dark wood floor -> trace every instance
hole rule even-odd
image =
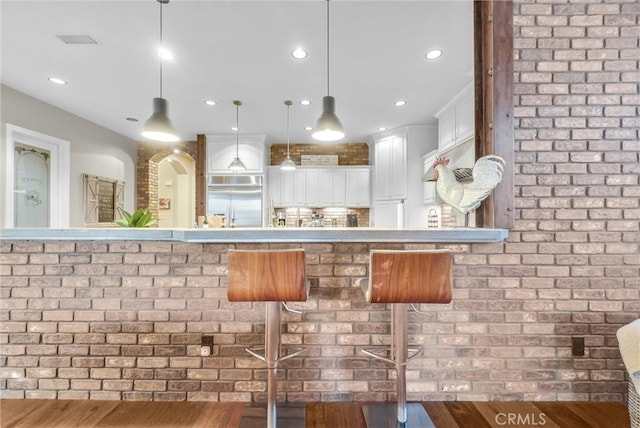
[[[235,428],[247,425],[247,416],[260,426],[260,414],[254,413],[260,407],[248,406],[244,403],[195,402],[148,402],[81,400],[10,400],[0,400],[0,427],[47,428],[58,427],[99,428],[139,428],[154,427],[177,428]],[[628,410],[622,403],[602,402],[426,402],[422,404],[437,428],[531,427],[558,428],[626,428],[630,426]],[[286,427],[315,428],[367,428],[361,403],[329,402],[303,404],[306,414],[304,419],[288,421]],[[282,414],[286,413],[286,405],[282,405]]]

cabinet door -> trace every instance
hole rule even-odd
[[[398,201],[381,201],[375,203],[374,212],[374,227],[391,228],[397,228],[398,224]]]
[[[343,207],[346,203],[346,171],[343,169],[334,169],[331,174],[332,180],[332,206],[339,206]],[[322,186],[322,179],[319,185]]]
[[[332,168],[319,170],[318,177],[318,207],[345,206],[345,170],[341,168]]]
[[[318,196],[317,200],[320,207],[333,206],[333,171],[324,169],[319,171],[319,177],[317,185],[317,190]]]
[[[375,147],[376,159],[376,168],[375,172],[376,182],[376,187],[375,194],[377,200],[402,199],[406,199],[407,195],[407,186],[406,171],[407,167],[406,148],[407,136],[404,134],[384,138],[376,143]]]
[[[438,147],[441,152],[454,145],[456,141],[456,128],[455,109],[456,108],[452,107],[441,116],[438,121],[438,140],[439,142]]]
[[[319,170],[305,170],[305,192],[304,205],[312,207],[316,207],[320,206],[319,183]]]
[[[370,169],[356,169],[354,170],[347,170],[345,176],[345,185],[346,189],[345,200],[345,205],[348,207],[369,207],[371,202],[370,191]]]
[[[281,191],[282,187],[281,172],[279,168],[270,168],[268,176],[269,180],[268,183],[269,193],[269,197],[272,202],[274,206],[279,207],[283,206],[282,197],[282,193]]]
[[[474,126],[475,122],[474,109],[474,102],[473,93],[465,94],[456,105],[456,143],[459,143],[473,136],[475,132]]]
[[[269,180],[268,184],[269,192],[269,196],[275,207],[287,207],[292,205],[293,201],[293,177],[292,172],[279,170],[279,167],[269,168]]]
[[[392,168],[391,155],[392,146],[389,138],[385,138],[375,143],[375,200],[384,200],[389,198],[390,193]]]
[[[407,199],[407,167],[406,146],[407,136],[396,136],[391,138],[391,183],[389,199]]]
[[[436,181],[429,181],[427,182],[423,182],[423,197],[425,205],[433,205],[437,204],[437,200]],[[423,157],[423,174],[427,172],[431,167],[436,159],[437,151],[438,150],[431,152]]]
[[[301,206],[305,206],[306,202],[306,170],[297,169],[291,173],[293,178],[291,183],[292,187],[292,198],[291,205],[299,207]]]

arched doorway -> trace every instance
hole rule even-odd
[[[160,221],[154,227],[181,228],[191,228],[196,217],[196,147],[195,142],[185,141],[169,147],[149,142],[138,142],[137,148],[136,187],[136,209],[148,208],[153,217]]]
[[[158,163],[158,228],[188,228],[192,226],[195,216],[195,161],[191,156],[182,152],[168,155]]]

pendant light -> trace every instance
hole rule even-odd
[[[168,101],[162,97],[162,70],[163,60],[161,57],[160,62],[160,96],[153,99],[153,113],[144,124],[142,135],[147,138],[157,141],[166,142],[175,142],[179,141],[178,135],[174,128],[168,115]],[[169,3],[169,0],[157,0],[160,5],[160,44],[162,49],[162,26],[163,22],[162,15],[162,5]]]
[[[330,95],[330,66],[329,68],[330,58],[329,6],[330,0],[326,0],[327,10],[327,92],[327,96],[323,97],[323,112],[317,123],[314,131],[312,135],[313,138],[320,141],[336,141],[344,137],[344,128],[341,122],[335,113],[335,98]]]
[[[236,107],[236,156],[233,160],[228,167],[230,170],[235,171],[245,170],[246,167],[239,157],[239,107],[243,102],[236,100],[232,102]]]
[[[289,115],[290,107],[292,104],[292,100],[287,100],[283,102],[287,107],[287,155],[285,159],[280,166],[280,170],[288,171],[295,170],[296,166],[295,162],[291,159],[289,150],[290,148],[290,124]]]

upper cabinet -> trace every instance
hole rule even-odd
[[[375,200],[381,200],[407,199],[407,142],[408,138],[407,133],[403,131],[396,134],[375,139]]]
[[[236,156],[236,135],[228,134],[230,135],[207,135],[207,174],[224,175],[234,173],[227,168]],[[245,165],[247,169],[241,173],[263,173],[265,169],[266,161],[265,162],[266,135],[240,135],[237,147],[237,155]]]
[[[351,168],[345,171],[345,205],[348,207],[369,207],[371,203],[370,194],[371,196],[371,176],[369,167],[363,167],[361,168]]]
[[[294,171],[282,171],[278,166],[270,166],[269,171],[269,195],[274,207],[310,207],[314,208],[331,207],[370,207],[370,168],[365,166],[359,167],[299,167]]]
[[[441,153],[473,137],[475,130],[474,98],[472,81],[464,87],[460,92],[435,115],[438,120],[438,150]]]

